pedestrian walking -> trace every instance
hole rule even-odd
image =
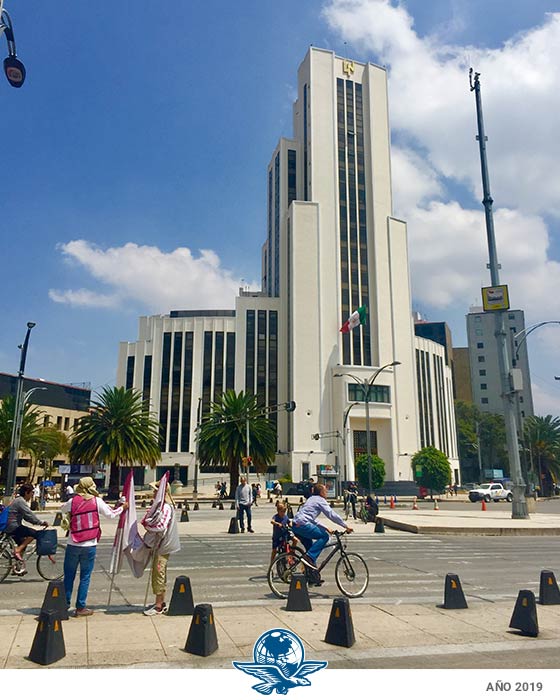
[[[101,537],[100,514],[111,519],[119,516],[129,505],[125,503],[114,509],[108,506],[99,496],[95,483],[91,477],[83,477],[76,486],[74,497],[61,505],[61,512],[70,514],[69,542],[67,546],[64,561],[64,584],[67,604],[70,608],[73,587],[78,568],[80,569],[80,577],[76,600],[75,617],[92,615],[94,611],[86,606],[90,582],[96,557],[97,543]]]
[[[252,501],[252,492],[251,487],[247,484],[247,480],[245,476],[242,476],[235,492],[235,502],[240,529],[241,533],[245,531],[244,520],[244,514],[247,514],[247,528],[248,532],[253,533],[252,524],[252,515],[251,511]]]

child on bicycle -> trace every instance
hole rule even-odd
[[[290,538],[290,532],[288,528],[289,519],[287,513],[287,507],[285,503],[278,501],[276,504],[276,513],[270,522],[273,526],[271,563],[282,549],[282,548]]]

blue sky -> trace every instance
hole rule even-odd
[[[257,283],[260,277],[260,248],[265,236],[266,165],[280,135],[289,136],[297,68],[310,44],[388,66],[394,150],[395,213],[408,220],[415,307],[431,320],[447,320],[457,345],[465,343],[464,316],[487,277],[474,106],[465,66],[472,60],[481,74],[502,279],[510,284],[513,305],[526,309],[528,323],[560,318],[560,278],[557,267],[560,205],[557,140],[559,31],[552,1],[414,1],[399,6],[386,0],[250,0],[235,4],[210,0],[199,4],[169,0],[157,7],[145,1],[112,3],[106,14],[94,14],[88,1],[78,0],[60,5],[4,0],[13,20],[18,53],[28,69],[25,87],[16,91],[0,76],[3,191],[0,224],[2,245],[0,371],[16,373],[27,320],[35,321],[26,374],[60,382],[90,382],[94,388],[114,382],[119,340],[136,340],[138,316],[178,308],[228,308],[239,285]],[[560,373],[556,356],[560,327],[534,332],[529,341],[537,412],[560,413],[560,388],[552,376]]]

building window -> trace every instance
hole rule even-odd
[[[61,430],[62,428],[62,417],[60,416],[58,416],[56,421],[56,425],[57,429]]]
[[[515,315],[513,313],[509,313],[511,314],[508,314],[508,320],[515,320]]]
[[[478,362],[480,363],[484,363],[485,361],[485,356],[481,355],[479,355],[478,358]]]
[[[525,417],[525,412],[523,411],[521,411],[521,416],[524,417]]]
[[[482,398],[481,401],[482,404],[488,404],[489,402],[488,398]]]
[[[482,391],[483,390],[487,390],[487,383],[481,383],[480,387]]]
[[[477,328],[475,332],[476,336],[483,336],[483,329],[479,328]]]
[[[521,394],[519,397],[519,402],[522,403],[524,402],[523,396]]]
[[[129,356],[127,359],[126,382],[126,386],[125,387],[127,390],[133,388],[133,382],[135,362],[135,356]]]
[[[146,355],[144,359],[143,386],[143,399],[149,407],[150,399],[152,371],[152,355]]]
[[[478,342],[477,344],[477,348],[479,349],[483,349],[484,347],[484,343],[482,342]]]
[[[510,331],[514,334],[517,332],[516,329],[516,327],[510,327]]]
[[[162,363],[161,378],[160,405],[159,419],[160,423],[160,447],[162,451],[166,451],[166,443],[168,416],[168,407],[170,371],[171,347],[171,333],[166,331],[163,335]]]
[[[203,370],[202,383],[202,414],[204,415],[208,413],[210,409],[212,380],[212,365],[213,343],[213,335],[212,331],[205,331],[204,334]]]
[[[481,322],[481,316],[475,316],[475,322],[476,324],[480,324]]]
[[[64,431],[68,431],[70,427],[69,423],[70,419],[69,417],[65,417],[64,420]]]
[[[183,350],[183,333],[179,332],[175,332],[173,338],[173,358],[171,370],[171,408],[169,424],[170,424],[169,445],[169,452],[178,452],[180,403],[181,383],[182,354]]]
[[[185,452],[189,451],[190,441],[191,403],[192,397],[192,375],[193,353],[193,332],[185,332],[185,345],[183,371],[183,397],[182,414],[181,437],[181,442],[180,451]]]
[[[481,369],[480,371],[479,369],[479,376],[486,376],[486,371],[485,369]]]
[[[368,403],[390,403],[390,386],[379,385],[373,384],[369,390]],[[348,401],[351,402],[355,401],[364,402],[364,393],[362,385],[356,384],[348,384]]]
[[[245,374],[245,389],[246,393],[254,394],[255,352],[255,310],[247,310],[246,317],[246,351]]]
[[[48,427],[50,422],[50,417],[48,416],[44,416],[43,421],[43,425],[44,427]]]
[[[354,461],[361,456],[367,454],[367,435],[366,431],[356,430],[353,431],[353,435]],[[370,429],[370,446],[372,455],[376,455],[378,450],[377,443],[377,432]]]

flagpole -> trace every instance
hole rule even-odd
[[[113,550],[110,567],[112,572],[111,575],[109,593],[107,607],[109,607],[111,602],[112,591],[114,586],[114,580],[116,573],[117,564],[118,556],[116,556],[121,550],[122,544],[122,540],[124,528],[118,528]]]

